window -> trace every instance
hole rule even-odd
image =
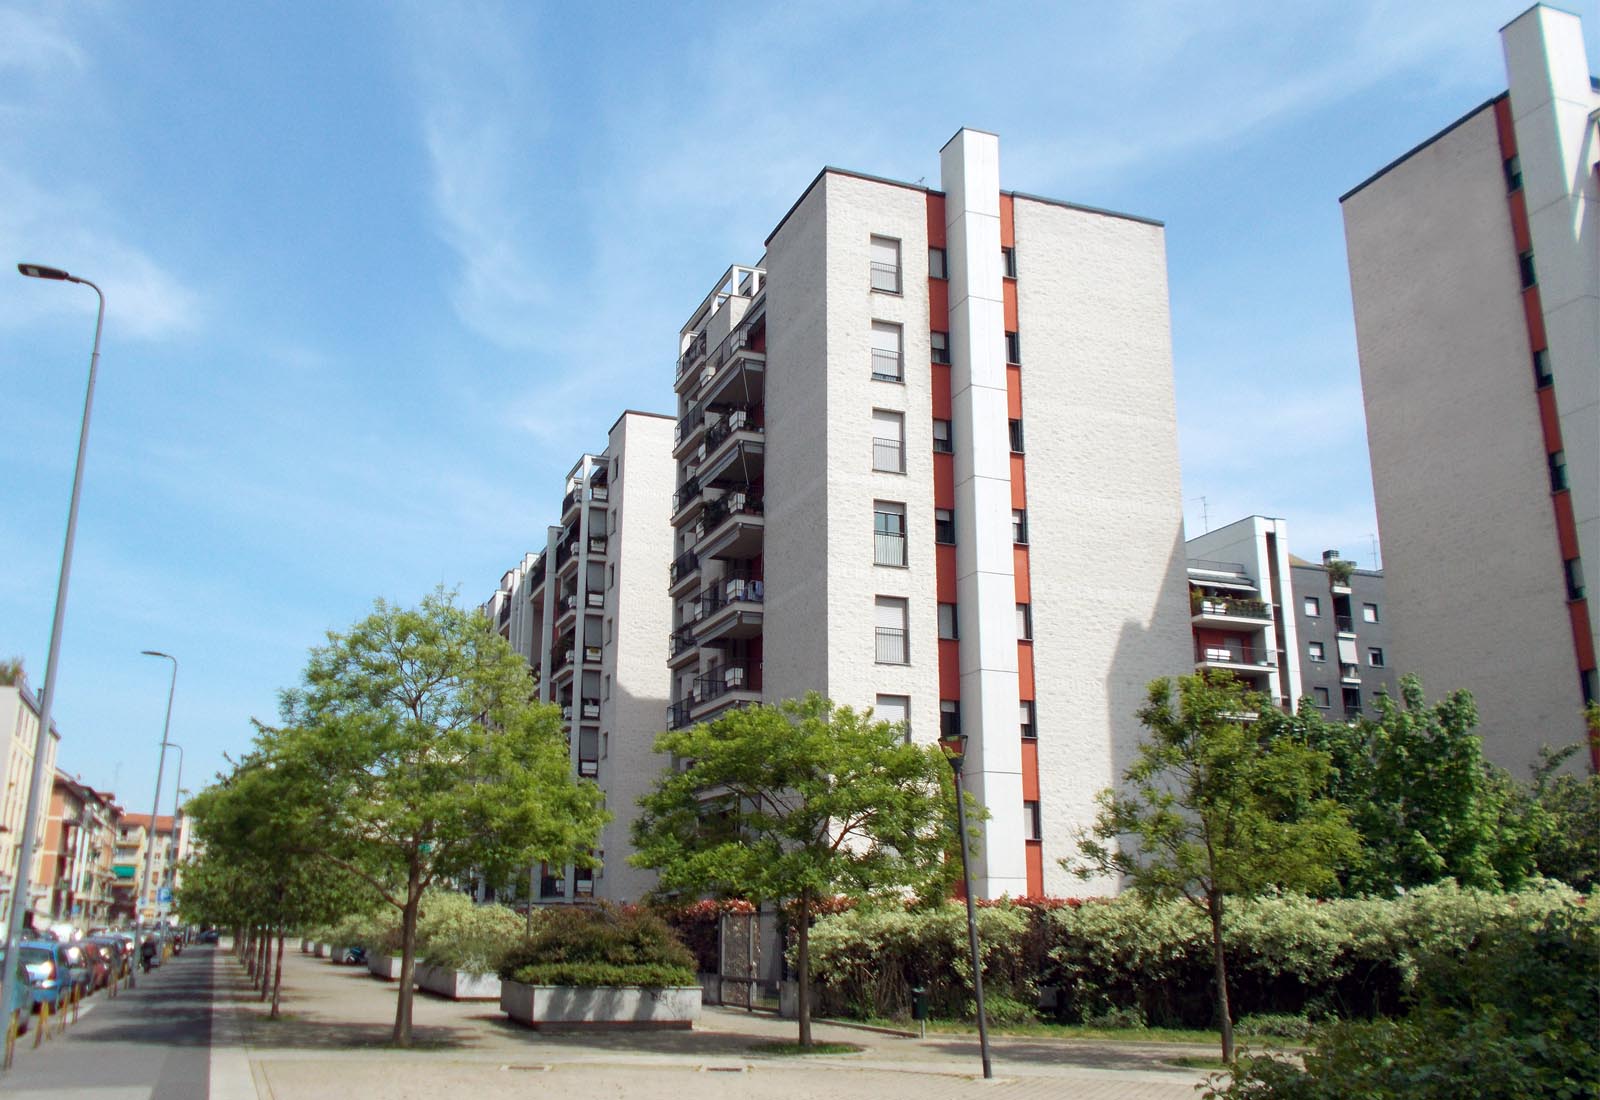
[[[1353,688],[1342,688],[1342,700],[1346,718],[1355,718],[1360,716],[1362,712],[1361,694],[1359,689]]]
[[[1017,636],[1019,641],[1032,640],[1031,605],[1024,603],[1016,604]]]
[[[1552,492],[1557,492],[1565,490],[1569,487],[1568,483],[1564,451],[1559,450],[1548,455],[1549,472]]]
[[[1518,155],[1514,154],[1504,160],[1503,167],[1508,192],[1513,192],[1522,188],[1522,175],[1520,165],[1520,159]]]
[[[955,640],[959,638],[957,613],[957,605],[952,603],[939,603],[937,607],[938,621],[938,637],[943,640]]]
[[[611,696],[611,676],[607,674],[603,676],[602,695],[602,700],[609,700]]]
[[[1015,251],[1013,247],[1002,247],[1002,268],[1004,277],[1017,278]]]
[[[1036,800],[1024,800],[1023,805],[1024,826],[1026,830],[1025,839],[1031,841],[1038,841],[1042,839],[1040,802]]]
[[[1021,738],[1031,740],[1037,739],[1036,718],[1036,703],[1031,700],[1022,700],[1019,705],[1019,723]]]
[[[929,247],[929,272],[930,278],[943,279],[948,279],[947,257],[946,250],[942,248]]]
[[[935,364],[949,365],[951,361],[949,352],[948,333],[940,331],[931,331],[930,338],[931,361]]]
[[[1012,509],[1013,542],[1018,545],[1026,545],[1028,540],[1027,514],[1025,509]]]
[[[873,470],[897,473],[905,473],[904,450],[904,413],[875,409],[872,414],[873,428]]]
[[[954,544],[956,539],[953,510],[945,509],[935,509],[934,517],[935,539],[936,543],[947,544]]]
[[[951,421],[942,419],[933,419],[933,450],[937,453],[953,453],[953,442]]]
[[[906,567],[906,512],[904,503],[874,501],[874,564],[898,567]]]
[[[1363,620],[1368,623],[1377,623],[1380,621],[1378,607],[1376,604],[1368,603],[1364,603],[1362,614]]]
[[[1580,671],[1580,684],[1582,696],[1585,706],[1600,700],[1600,676],[1594,668]]]
[[[900,325],[885,322],[873,321],[871,331],[872,379],[882,381],[899,382],[903,380],[902,330]]]
[[[961,731],[960,710],[959,700],[940,700],[940,740],[949,740],[959,737]]]
[[[607,575],[606,588],[609,590],[615,587],[616,569],[614,564],[607,565]]]
[[[1329,709],[1331,705],[1330,690],[1325,687],[1313,687],[1313,696],[1316,706],[1321,709]]]
[[[870,238],[871,260],[871,290],[897,294],[901,293],[900,242],[894,239],[876,236]]]
[[[1317,641],[1308,642],[1308,660],[1315,663],[1320,663],[1325,662],[1326,658],[1324,643]]]
[[[1309,596],[1304,598],[1304,614],[1308,617],[1320,617],[1320,601],[1318,597],[1311,597]]]
[[[1543,349],[1533,352],[1533,367],[1536,378],[1536,384],[1540,389],[1552,384],[1553,378],[1550,366],[1548,350]]]
[[[1564,562],[1565,576],[1569,601],[1585,599],[1586,591],[1580,558],[1575,557]]]
[[[909,697],[897,695],[877,695],[874,711],[875,720],[901,725],[906,742],[910,742]]]
[[[1010,449],[1014,453],[1024,453],[1023,425],[1021,419],[1012,419],[1008,421]]]
[[[1018,333],[1014,332],[1005,332],[1006,360],[1008,364],[1020,364],[1020,345]]]
[[[1370,667],[1379,668],[1385,667],[1384,650],[1380,647],[1369,647],[1368,652],[1368,662]]]
[[[875,599],[875,661],[879,664],[905,665],[909,663],[907,632],[907,599],[880,596]]]
[[[1519,254],[1518,258],[1520,279],[1522,288],[1527,289],[1536,285],[1537,281],[1533,252],[1527,251]]]

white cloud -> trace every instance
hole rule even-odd
[[[0,73],[27,72],[58,76],[62,66],[81,71],[86,67],[87,58],[84,52],[59,25],[53,12],[30,13],[15,7],[0,7]]]

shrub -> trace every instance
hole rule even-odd
[[[1101,1013],[1087,1017],[1082,1021],[1087,1027],[1114,1030],[1143,1030],[1148,1028],[1143,1012],[1136,1007],[1113,1007]]]
[[[453,900],[443,904],[429,900],[422,911],[427,920],[419,919],[419,956],[428,965],[478,974],[495,973],[502,958],[524,933],[525,919],[506,906],[494,904],[474,904],[463,895],[452,895],[468,902],[464,907]]]
[[[554,908],[545,913],[531,936],[526,937],[503,956],[497,971],[502,979],[529,984],[636,985],[652,987],[696,984],[695,959],[659,917],[641,908],[604,905],[594,908]]]
[[[1235,1033],[1244,1037],[1265,1037],[1295,1040],[1309,1039],[1318,1026],[1305,1015],[1264,1013],[1244,1016],[1235,1023]]]
[[[655,907],[656,911],[695,957],[697,970],[716,974],[721,968],[721,919],[726,914],[752,914],[756,909],[750,902],[738,899],[713,900],[709,899],[683,905]]]

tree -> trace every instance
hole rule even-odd
[[[730,711],[711,722],[659,735],[654,749],[677,762],[640,801],[643,812],[634,825],[635,865],[657,869],[660,891],[793,903],[799,977],[799,1043],[811,1045],[809,946],[810,923],[819,903],[842,894],[861,899],[910,890],[924,897],[944,897],[953,881],[954,864],[947,859],[954,822],[954,794],[948,767],[937,747],[907,744],[900,726],[840,707],[812,692],[803,699]]]
[[[1229,675],[1180,677],[1176,687],[1167,679],[1153,681],[1139,717],[1150,736],[1139,744],[1136,758],[1123,775],[1123,790],[1102,791],[1096,823],[1080,837],[1081,863],[1061,862],[1084,878],[1097,872],[1125,875],[1137,891],[1158,898],[1183,897],[1209,917],[1222,1059],[1232,1061],[1234,1049],[1222,931],[1226,898],[1257,895],[1271,889],[1318,891],[1336,884],[1335,869],[1356,853],[1358,840],[1344,808],[1322,794],[1329,766],[1327,755],[1290,739],[1264,739],[1253,717],[1270,709],[1270,702]]]
[[[402,965],[393,1041],[402,1047],[410,1044],[417,919],[423,893],[432,883],[478,871],[500,881],[534,862],[592,865],[592,848],[607,817],[596,785],[574,779],[559,709],[533,701],[527,667],[484,617],[455,605],[453,595],[440,589],[409,610],[376,601],[374,613],[312,652],[301,690],[284,695],[284,728],[264,731],[262,749],[293,781],[321,856],[359,878],[400,915]]]

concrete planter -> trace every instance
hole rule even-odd
[[[326,958],[330,957],[330,945],[319,942],[313,945],[314,949],[312,953],[317,958]]]
[[[369,953],[367,961],[367,966],[371,974],[389,981],[399,981],[403,959],[398,956]]]
[[[495,973],[479,974],[442,967],[419,964],[415,968],[417,984],[423,990],[458,1001],[496,1001],[501,997],[502,983]],[[400,960],[396,960],[396,974]]]
[[[664,1028],[689,1029],[701,1014],[701,990],[698,986],[651,989],[636,987],[585,987],[537,986],[507,981],[501,984],[500,1007],[513,1020],[533,1028],[610,1028],[649,1029]]]
[[[302,939],[300,942],[300,951],[304,954],[310,954],[314,948],[311,940],[307,939]]]

